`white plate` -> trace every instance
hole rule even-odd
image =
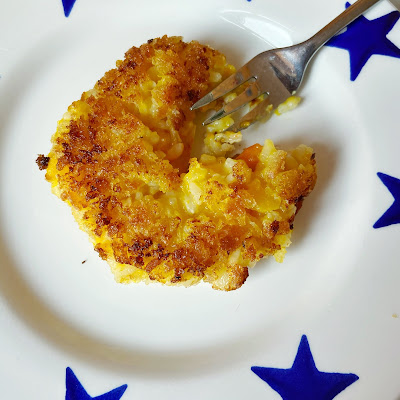
[[[61,0],[15,0],[4,5],[0,17],[0,273],[0,386],[3,399],[62,399],[75,383],[65,368],[70,367],[92,398],[125,384],[129,385],[121,399],[279,399],[280,395],[250,370],[252,366],[291,369],[302,335],[307,335],[316,366],[320,371],[356,374],[360,379],[336,396],[341,399],[400,399],[400,315],[398,245],[400,241],[400,224],[374,229],[373,225],[393,202],[393,197],[377,176],[378,171],[400,179],[399,148],[399,122],[400,58],[372,55],[355,81],[351,83],[348,51],[325,46],[312,63],[300,93],[304,100],[296,110],[246,132],[244,145],[271,139],[282,148],[305,142],[316,150],[319,176],[317,186],[297,217],[292,244],[282,266],[269,259],[257,265],[242,288],[229,294],[214,291],[204,284],[188,289],[149,285],[118,285],[74,221],[68,207],[50,193],[50,187],[34,163],[38,153],[47,153],[57,122],[72,101],[89,88],[132,46],[162,35],[182,35],[185,40],[195,39],[221,49],[237,67],[264,49],[295,43],[307,38],[344,9],[343,0],[289,0],[278,2],[271,0],[134,1],[77,0],[68,19],[64,15]],[[371,21],[395,10],[385,1],[365,15]],[[396,24],[387,36],[395,46],[400,47],[400,23]],[[314,399],[329,400],[334,398],[323,389]],[[69,391],[67,400],[90,399],[87,395],[75,396]],[[286,400],[302,399],[305,388]],[[105,399],[117,399],[121,396],[111,392]]]

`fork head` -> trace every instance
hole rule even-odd
[[[290,48],[283,49],[269,50],[258,55],[251,60],[192,106],[191,109],[194,110],[206,105],[224,96],[237,89],[243,84],[247,84],[244,90],[209,118],[203,122],[203,125],[207,125],[230,114],[251,103],[255,99],[259,100],[254,107],[226,130],[236,132],[246,129],[255,122],[265,117],[294,93],[297,89],[300,83],[293,68],[293,64],[290,60]]]

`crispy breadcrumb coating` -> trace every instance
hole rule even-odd
[[[248,277],[248,267],[265,256],[273,255],[281,262],[288,245],[295,215],[303,200],[312,190],[316,180],[315,162],[313,150],[303,145],[290,152],[275,149],[271,141],[248,148],[236,159],[203,155],[199,160],[189,157],[195,131],[194,116],[189,107],[234,71],[220,52],[196,42],[184,43],[181,38],[165,36],[138,47],[132,47],[122,60],[77,101],[68,108],[52,138],[52,149],[47,157],[40,155],[37,160],[40,169],[47,169],[46,178],[52,185],[53,192],[70,205],[80,227],[87,232],[101,258],[108,261],[116,280],[123,283],[155,280],[167,284],[192,285],[202,280],[210,283],[214,289],[231,290],[239,288]]]

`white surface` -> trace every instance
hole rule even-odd
[[[122,384],[129,384],[123,399],[236,399],[281,398],[249,370],[252,365],[290,368],[302,333],[308,336],[317,367],[324,372],[355,372],[361,379],[339,395],[338,399],[398,399],[400,395],[400,321],[391,314],[400,313],[398,251],[400,224],[374,231],[372,225],[392,203],[392,197],[376,176],[378,170],[400,178],[398,121],[399,59],[374,56],[353,84],[349,79],[349,59],[346,51],[325,47],[313,62],[300,93],[304,100],[299,108],[245,133],[245,145],[271,138],[278,146],[287,147],[305,142],[316,150],[319,176],[317,186],[296,219],[293,243],[282,266],[269,259],[257,265],[242,288],[232,293],[217,293],[204,284],[189,289],[139,285],[124,286],[115,284],[107,266],[93,250],[84,233],[79,230],[67,206],[50,193],[50,187],[34,163],[37,154],[49,152],[50,138],[63,112],[131,47],[163,34],[178,35],[208,43],[224,52],[236,67],[266,48],[287,45],[305,39],[344,9],[342,0],[289,2],[231,0],[191,2],[179,1],[113,1],[77,0],[69,18],[64,18],[61,1],[42,0],[34,2],[15,0],[6,4],[0,16],[0,270],[1,276],[0,291],[0,385],[3,398],[53,400],[65,396],[65,367],[70,366],[93,397]],[[374,18],[393,9],[384,2],[369,14]],[[391,31],[391,41],[400,44],[400,27]],[[373,93],[379,93],[379,103]]]

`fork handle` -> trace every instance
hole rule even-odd
[[[307,46],[311,56],[330,39],[344,28],[353,21],[365,12],[380,0],[358,0],[350,6],[343,12],[308,40],[303,43],[309,45]]]

